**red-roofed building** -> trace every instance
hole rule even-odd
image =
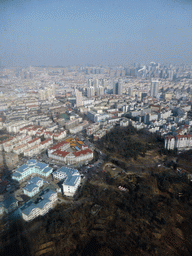
[[[56,160],[65,162],[66,164],[66,156],[70,154],[69,152],[60,150],[56,150],[51,153],[49,153],[49,157]]]
[[[48,154],[51,153],[56,150],[62,150],[63,151],[70,147],[70,143],[65,141],[62,141],[58,143],[49,148],[48,153]]]
[[[45,149],[49,147],[51,144],[52,146],[53,140],[50,138],[49,138],[45,140],[40,143],[41,149]]]
[[[66,131],[62,131],[58,133],[54,133],[53,138],[55,139],[53,140],[58,140],[62,139],[66,137]]]
[[[53,159],[65,162],[67,164],[76,164],[80,162],[84,162],[89,161],[93,159],[93,151],[92,151],[89,149],[87,149],[75,152],[69,152],[62,150],[58,150],[60,149],[56,150],[51,152],[49,152],[49,157]]]
[[[44,134],[44,138],[53,138],[53,133],[49,131],[45,131]]]
[[[19,129],[20,134],[21,133],[23,133],[27,134],[28,130],[29,129],[33,127],[33,125],[29,125],[24,127],[23,127]]]
[[[34,145],[39,145],[41,142],[40,138],[36,138],[32,139],[32,140],[28,142],[29,147],[36,146]]]
[[[171,150],[177,149],[180,150],[187,150],[192,149],[192,134],[185,134],[187,135],[183,135],[171,136],[173,135],[167,136],[165,137],[164,146],[166,149]]]

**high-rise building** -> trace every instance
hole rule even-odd
[[[95,90],[93,86],[89,87],[87,89],[87,97],[90,98],[94,96],[95,96]]]
[[[52,90],[52,94],[55,98],[55,85],[54,84],[51,86]]]
[[[122,80],[120,79],[119,78],[118,82],[113,82],[113,94],[120,95],[122,95]]]
[[[96,95],[99,96],[105,95],[104,94],[104,87],[100,86],[98,87],[97,87],[96,91]]]
[[[88,79],[87,84],[88,87],[91,87],[93,83],[92,80],[93,79]]]
[[[157,97],[159,90],[159,81],[157,80],[152,80],[151,85],[151,96],[153,97]]]
[[[129,96],[133,96],[133,87],[129,87],[128,92]]]
[[[123,80],[119,79],[118,84],[118,95],[122,95],[123,91],[123,86],[122,81]]]
[[[39,93],[39,100],[42,100],[40,101],[46,100],[46,94],[45,90],[39,90],[38,95]]]
[[[55,88],[53,84],[52,86],[44,89],[39,90],[39,100],[52,100],[50,99],[54,98],[55,94]]]
[[[104,88],[106,85],[106,80],[105,79],[101,79],[101,84]]]
[[[46,91],[46,98],[49,100],[52,98],[53,94],[52,88],[47,88]]]
[[[174,71],[173,70],[169,70],[169,79],[172,81],[174,78]]]
[[[96,79],[93,81],[93,85],[96,91],[97,86],[98,88],[99,83],[98,79]]]
[[[83,105],[82,96],[82,92],[78,91],[80,90],[75,89],[76,99],[76,106],[78,107]]]

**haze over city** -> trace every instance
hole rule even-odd
[[[192,255],[192,68],[192,1],[162,0],[119,0],[90,0],[53,1],[37,0],[1,0],[0,5],[0,256],[111,256]]]
[[[79,1],[75,0],[69,1],[32,1],[16,0],[14,1],[1,1],[0,6],[0,35],[1,39],[0,46],[0,58],[2,66],[38,66],[43,65],[50,66],[85,65],[89,64],[100,65],[122,65],[131,64],[137,62],[145,64],[150,62],[173,63],[178,64],[191,62],[192,22],[192,5],[191,1],[152,0],[118,1],[101,1],[85,0]]]

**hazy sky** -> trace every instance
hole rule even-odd
[[[2,66],[41,65],[71,65],[78,64],[82,65],[91,64],[118,64],[122,65],[135,62],[146,63],[153,61],[163,63],[192,63],[192,1],[162,0],[54,0],[50,1],[48,0],[0,0],[0,58]]]

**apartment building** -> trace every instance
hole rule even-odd
[[[192,149],[192,134],[188,134],[186,135],[179,135],[175,136],[171,135],[165,137],[164,141],[164,145],[165,149],[170,150],[175,150],[173,149],[182,150],[188,150]]]
[[[60,140],[66,137],[67,133],[66,135],[66,131],[62,131],[58,133],[54,133],[53,137],[55,141],[56,140]]]
[[[69,129],[73,128],[79,124],[79,118],[76,118],[76,119],[69,121],[65,123],[65,129],[69,130]]]
[[[98,123],[94,124],[93,124],[86,128],[86,133],[89,137],[90,136],[94,133],[98,131],[100,128],[100,124]]]
[[[50,138],[49,138],[41,142],[40,143],[40,149],[42,150],[47,148],[51,145],[53,144],[53,140]]]

